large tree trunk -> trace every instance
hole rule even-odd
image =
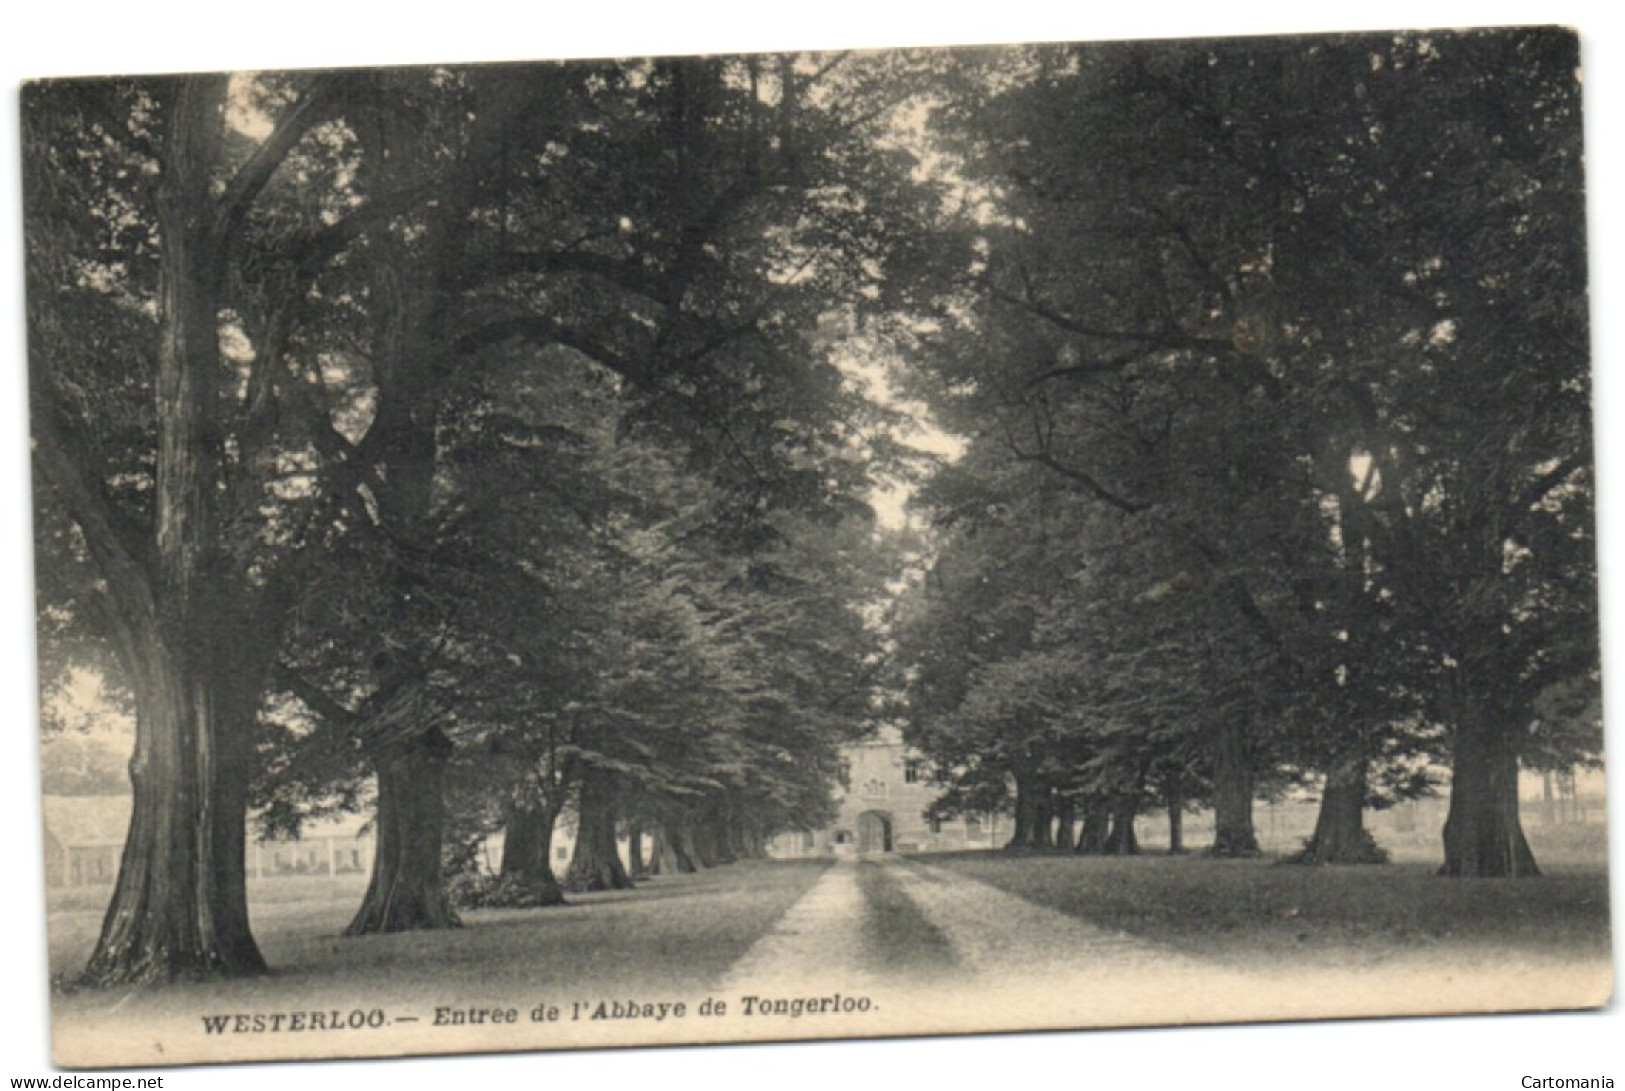
[[[712,840],[709,824],[702,821],[691,825],[685,824],[680,835],[688,848],[693,861],[701,868],[713,868],[719,865],[720,860]]]
[[[677,843],[680,844],[697,870],[713,868],[716,862],[709,850],[703,827],[687,821],[672,830],[672,834]]]
[[[1302,850],[1291,858],[1296,862],[1316,865],[1337,864],[1378,864],[1386,862],[1387,857],[1362,824],[1367,788],[1367,764],[1362,756],[1343,762],[1328,774],[1314,832]]]
[[[1494,716],[1470,716],[1457,724],[1453,739],[1452,783],[1449,808],[1443,832],[1445,859],[1440,874],[1468,878],[1533,877],[1540,874],[1522,829],[1519,814],[1518,787],[1518,764],[1510,735]]]
[[[673,824],[663,822],[655,828],[651,854],[651,873],[657,875],[689,873],[696,871],[696,866],[685,848],[673,833],[675,828]]]
[[[96,945],[81,980],[96,986],[259,974],[267,969],[249,929],[245,880],[246,801],[250,773],[246,726],[240,723],[221,724],[235,702],[203,673],[185,670],[157,639],[139,653],[144,669],[134,682],[139,713],[136,749],[130,764],[134,800],[117,883]]]
[[[702,839],[692,821],[684,820],[668,827],[669,836],[678,853],[688,861],[694,871],[714,866],[714,861],[702,853]]]
[[[721,865],[733,864],[738,860],[733,848],[731,823],[725,816],[725,812],[719,810],[704,825],[712,848],[715,863]]]
[[[1164,790],[1168,818],[1169,834],[1169,855],[1179,855],[1185,852],[1183,835],[1184,791],[1181,777],[1176,773],[1170,775],[1165,784]]]
[[[380,693],[390,693],[402,685],[422,687],[431,654],[425,634],[443,622],[420,588],[423,575],[417,566],[435,550],[435,502],[438,469],[439,381],[454,354],[448,345],[448,254],[455,252],[465,230],[463,196],[452,186],[452,198],[434,205],[424,250],[407,247],[399,233],[382,233],[368,291],[373,323],[372,378],[377,387],[377,408],[365,441],[375,447],[382,479],[371,485],[378,517],[392,544],[386,583],[390,596],[382,648],[374,654],[374,668],[382,672]],[[377,851],[370,886],[346,935],[455,927],[460,923],[449,902],[442,874],[445,767],[455,744],[432,718],[427,724],[382,730],[376,722],[364,728],[378,781]],[[422,131],[385,103],[377,109],[358,111],[353,121],[362,128],[362,143],[377,153],[362,160],[366,181],[385,187],[406,183],[423,143]]]
[[[1220,857],[1246,857],[1259,855],[1259,849],[1253,823],[1254,776],[1244,728],[1239,722],[1227,717],[1220,721],[1214,751],[1214,793],[1215,833],[1210,855]]]
[[[450,904],[442,879],[443,797],[445,766],[453,747],[448,737],[437,727],[431,727],[409,739],[379,748],[374,760],[377,782],[377,845],[371,879],[360,908],[344,933],[348,936],[455,927],[460,923]]]
[[[1054,842],[1054,848],[1072,852],[1075,847],[1075,804],[1070,798],[1057,798],[1054,808],[1056,827]]]
[[[1032,802],[1018,788],[1013,813],[1012,835],[1004,847],[1008,850],[1015,850],[1029,847],[1032,835],[1032,829],[1035,823]]]
[[[1078,854],[1101,854],[1105,852],[1110,820],[1110,804],[1091,799],[1085,801],[1083,822],[1075,850]]]
[[[734,858],[729,850],[726,826],[717,814],[709,814],[681,828],[681,836],[695,862],[706,869],[734,863]]]
[[[1015,794],[1012,837],[1005,847],[1011,850],[1031,848],[1035,846],[1039,821],[1038,810],[1037,785],[1033,777],[1018,769],[1011,774],[1015,787]]]
[[[730,839],[736,859],[745,860],[758,859],[765,855],[764,842],[754,822],[735,819],[731,826],[732,833]]]
[[[255,637],[264,638],[263,630],[241,639],[224,652],[226,677],[221,685],[220,724],[213,790],[214,804],[207,815],[213,888],[216,893],[215,928],[222,950],[228,952],[233,975],[260,973],[264,964],[250,930],[246,890],[247,862],[247,811],[254,770],[253,742],[255,722],[274,647],[255,647]]]
[[[487,904],[521,907],[539,907],[565,904],[564,891],[552,868],[551,845],[557,814],[556,809],[535,802],[520,802],[512,806],[507,817],[498,889],[487,900]]]
[[[578,802],[578,828],[574,850],[565,881],[566,887],[573,891],[629,889],[634,885],[619,856],[616,834],[615,798],[612,779],[602,772],[590,772],[582,777]]]
[[[1136,855],[1140,852],[1134,826],[1138,810],[1138,797],[1131,797],[1120,801],[1112,808],[1110,830],[1106,837],[1103,852],[1107,855],[1123,856]]]
[[[1033,848],[1046,849],[1053,847],[1054,808],[1048,789],[1039,791],[1034,808],[1034,818],[1031,842]]]
[[[263,678],[252,630],[235,632],[228,621],[250,593],[225,582],[217,513],[223,452],[218,421],[221,389],[218,316],[226,250],[211,184],[218,164],[225,83],[220,77],[192,77],[179,82],[168,116],[157,203],[161,239],[160,332],[157,349],[156,563],[150,567],[122,544],[101,499],[47,420],[39,447],[42,471],[63,496],[103,577],[103,605],[137,701],[137,741],[129,772],[135,799],[116,886],[83,978],[88,984],[105,985],[261,973],[266,968],[249,930],[243,862],[253,716]]]
[[[749,858],[751,854],[750,843],[745,824],[733,815],[730,807],[730,814],[726,823],[726,842],[729,854],[735,861]]]

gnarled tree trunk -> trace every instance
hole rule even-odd
[[[377,846],[370,882],[358,912],[345,931],[346,936],[456,927],[460,923],[450,904],[442,878],[442,848],[444,824],[443,794],[445,767],[454,745],[436,725],[404,738],[376,747],[373,760],[377,779]]]
[[[673,834],[685,850],[697,869],[708,869],[717,866],[717,859],[711,851],[703,824],[694,824],[685,822],[674,830]]]
[[[246,804],[250,772],[249,718],[259,690],[251,678],[223,682],[181,661],[155,636],[138,654],[143,670],[134,680],[139,711],[137,747],[130,764],[134,800],[118,878],[96,946],[82,976],[83,983],[100,986],[263,973],[267,969],[248,926],[245,878]]]
[[[1075,851],[1079,854],[1101,854],[1105,852],[1110,820],[1110,805],[1097,799],[1089,799],[1084,802],[1084,816]]]
[[[1520,825],[1518,792],[1518,761],[1512,745],[1512,735],[1495,715],[1487,713],[1468,716],[1456,724],[1453,736],[1452,782],[1449,808],[1443,832],[1445,859],[1440,874],[1468,878],[1535,877],[1540,873]]]
[[[1377,864],[1386,862],[1387,857],[1362,824],[1367,788],[1367,764],[1362,756],[1342,762],[1328,774],[1314,832],[1302,850],[1291,858],[1296,862],[1316,865],[1337,864]]]
[[[696,866],[679,839],[672,835],[673,825],[663,822],[655,827],[651,852],[651,873],[657,875],[689,873],[696,871]]]
[[[490,904],[535,907],[565,904],[564,892],[552,868],[551,843],[557,816],[556,808],[534,802],[518,802],[510,807],[505,828],[502,860],[499,873],[500,887],[489,900]]]
[[[1037,785],[1034,778],[1024,770],[1018,768],[1011,773],[1015,788],[1012,835],[1005,847],[1010,850],[1030,848],[1035,845],[1039,821],[1038,810]]]
[[[578,825],[576,842],[564,883],[570,891],[587,891],[629,889],[634,885],[619,856],[616,834],[616,812],[613,779],[602,772],[593,771],[582,776],[578,801]]]
[[[732,833],[732,826],[721,811],[712,816],[703,826],[712,850],[714,862],[719,865],[734,864],[738,860],[733,848]]]
[[[703,854],[701,846],[702,840],[693,821],[685,820],[669,826],[668,832],[673,844],[681,855],[689,861],[695,871],[714,866],[714,861]]]
[[[1136,855],[1140,852],[1134,826],[1138,808],[1138,797],[1132,797],[1119,801],[1112,811],[1110,829],[1106,837],[1103,849],[1104,854],[1120,856]]]
[[[731,864],[734,860],[727,843],[727,830],[717,814],[708,814],[680,828],[680,835],[691,856],[700,867],[709,868]]]
[[[174,979],[255,974],[266,969],[248,926],[244,865],[246,798],[251,773],[253,719],[273,638],[240,623],[255,592],[230,580],[217,525],[223,463],[219,315],[229,241],[225,231],[248,206],[269,175],[245,169],[218,198],[212,187],[220,160],[225,78],[199,75],[179,81],[167,106],[157,204],[160,237],[160,332],[157,348],[158,437],[154,499],[155,541],[149,555],[132,546],[116,526],[103,494],[57,429],[56,406],[36,408],[36,456],[40,469],[76,521],[101,579],[99,600],[137,701],[137,741],[130,768],[134,799],[118,880],[82,980],[91,985],[161,982]],[[280,141],[298,126],[283,123],[275,135]]]

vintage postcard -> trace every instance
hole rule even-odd
[[[1524,28],[34,80],[21,96],[47,915],[55,1060],[72,1068],[1597,1008],[1611,996],[1579,38],[1565,28]]]

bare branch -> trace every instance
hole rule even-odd
[[[362,723],[362,717],[295,670],[279,663],[275,668],[274,684],[294,696],[314,713],[337,728],[348,731],[356,729]]]
[[[1107,487],[1089,472],[1063,463],[1054,457],[1035,420],[1034,427],[1039,439],[1040,447],[1034,451],[1024,451],[1006,426],[1006,442],[1016,460],[1041,465],[1082,486],[1086,492],[1130,515],[1136,515],[1153,507],[1153,503],[1128,498]]]
[[[292,150],[313,126],[325,119],[329,110],[336,105],[336,91],[341,81],[337,75],[321,76],[278,120],[273,130],[229,181],[217,203],[213,238],[226,241],[246,216],[253,203]]]
[[[111,586],[125,579],[133,580],[134,596],[151,601],[155,566],[151,548],[120,515],[93,474],[84,465],[77,452],[84,448],[64,435],[64,422],[43,395],[32,398],[31,411],[35,466],[56,493],[70,518],[79,526],[101,578]]]
[[[1180,349],[1229,355],[1235,351],[1232,342],[1223,338],[1198,336],[1167,329],[1150,331],[1117,329],[1092,325],[1064,314],[1031,296],[1019,296],[994,288],[990,290],[994,298],[1025,310],[1065,331],[1084,337],[1102,340],[1135,342],[1144,346],[1144,351]],[[1117,362],[1108,367],[1102,364],[1101,371],[1121,369],[1122,363]]]

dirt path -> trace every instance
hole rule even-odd
[[[853,940],[868,911],[868,904],[857,878],[857,865],[850,857],[837,860],[801,899],[733,965],[718,986],[725,993],[748,993],[764,989],[781,990],[791,982],[804,991],[843,989],[850,991],[873,990],[881,983],[866,962],[864,945]]]
[[[255,918],[262,945],[278,971],[266,978],[185,984],[127,995],[90,990],[55,997],[57,1053],[80,1064],[298,1057],[903,1034],[1552,1008],[1605,999],[1611,978],[1606,958],[1566,968],[1488,951],[1478,964],[1426,959],[1328,968],[1283,958],[1243,969],[1224,959],[1122,931],[1136,917],[1097,917],[1123,879],[1111,871],[1068,864],[1066,901],[1039,904],[1048,886],[1002,887],[998,875],[1041,865],[1020,859],[972,873],[964,860],[890,856],[755,863],[656,880],[630,891],[585,895],[552,909],[470,911],[461,930],[340,939],[345,902],[300,903]],[[258,1030],[264,1020],[303,1020],[321,1018],[309,1034]],[[1223,908],[1210,883],[1196,889]]]
[[[984,988],[1010,984],[1028,988],[1035,979],[1054,981],[1060,976],[1099,979],[1160,973],[1211,973],[1206,966],[1164,947],[1099,927],[1000,890],[987,884],[917,860],[892,861],[889,869],[904,892],[916,903],[925,919],[947,937],[958,961]]]
[[[885,858],[839,860],[729,971],[720,987],[735,991],[794,982],[802,990],[890,991],[929,988],[939,991],[973,985],[977,992],[1031,993],[1036,981],[1049,988],[1141,984],[1154,977],[1213,975],[1210,967],[1160,946],[1109,931],[917,859]]]
[[[1607,996],[1607,962],[1566,973],[1550,964],[1490,959],[1483,965],[1437,965],[1313,967],[1290,961],[1244,968],[1200,957],[1051,908],[922,857],[887,857],[839,861],[726,976],[725,987],[808,995],[828,991],[871,994],[881,1013],[906,1012],[909,1027],[946,1030],[997,1027],[1094,1026],[1236,1021],[1573,1006],[1572,996]],[[879,1018],[871,1025],[884,1034],[888,1021]]]

